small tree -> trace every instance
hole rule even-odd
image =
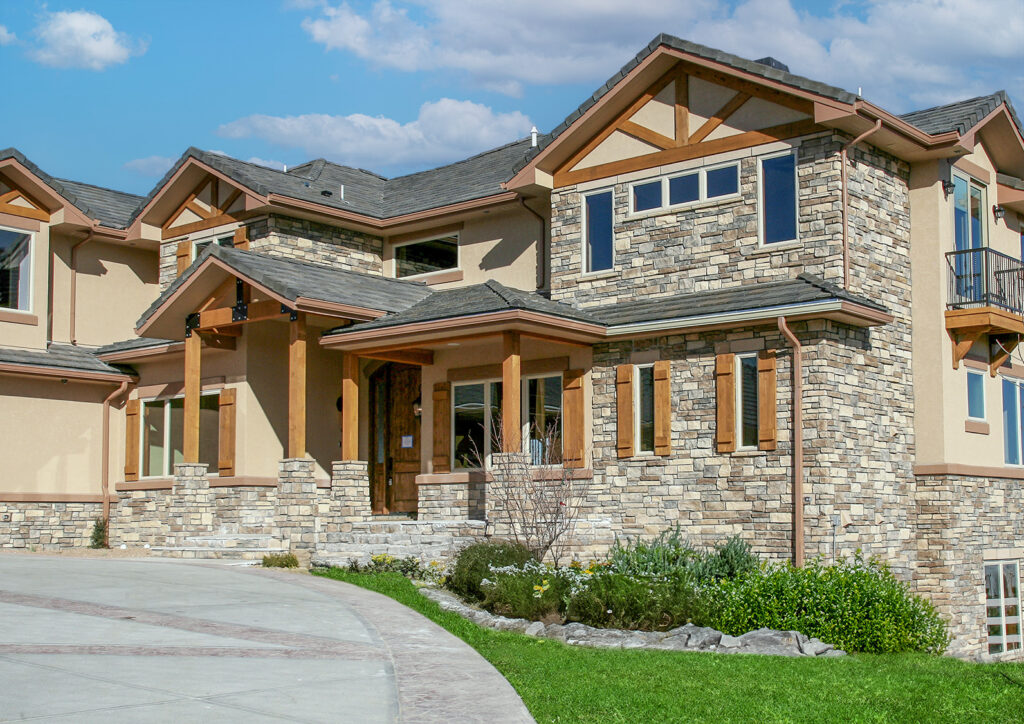
[[[95,549],[107,548],[107,519],[102,517],[96,518],[91,534],[90,548]]]

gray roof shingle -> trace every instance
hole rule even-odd
[[[395,312],[408,308],[429,294],[429,289],[422,283],[388,278],[354,271],[343,270],[291,259],[286,259],[255,252],[210,245],[203,252],[183,274],[173,281],[143,314],[137,323],[137,327],[145,323],[166,300],[191,278],[201,264],[210,256],[215,256],[240,274],[250,278],[291,302],[302,297],[325,302],[368,308],[386,312]]]
[[[131,339],[120,341],[102,346],[95,350],[95,355],[100,356],[113,353],[139,350],[171,344],[176,344],[179,342],[164,339],[136,337]]]
[[[992,94],[916,111],[901,115],[900,118],[930,135],[935,135],[954,130],[963,135],[999,106],[1005,103],[1012,119],[1024,136],[1024,128],[1005,92],[1001,90]]]
[[[52,343],[46,350],[36,350],[0,347],[0,363],[30,366],[39,366],[64,370],[117,375],[126,374],[122,370],[99,360],[95,355],[94,350],[65,344]]]

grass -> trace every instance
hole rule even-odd
[[[770,721],[941,722],[1020,722],[1024,716],[1024,663],[974,664],[953,659],[914,654],[849,656],[837,659],[791,659],[775,657],[630,650],[604,650],[567,646],[557,642],[482,628],[422,597],[411,582],[398,573],[354,574],[337,568],[315,573],[382,593],[414,609],[473,646],[510,681],[538,722],[631,722],[709,721],[722,722]]]

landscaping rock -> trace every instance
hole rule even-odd
[[[532,621],[523,632],[528,636],[537,637],[542,635],[545,629],[545,624],[539,621]]]
[[[687,649],[694,650],[708,650],[718,645],[723,635],[722,633],[714,629],[707,627],[699,627],[691,624],[688,624],[681,628],[688,634]]]
[[[731,652],[739,650],[743,645],[743,641],[738,637],[723,634],[718,644],[718,649],[723,652]]]
[[[810,656],[818,656],[834,649],[834,647],[830,644],[825,643],[816,638],[811,638],[806,641],[801,641],[801,649],[804,654]]]
[[[833,648],[819,655],[819,657],[823,658],[842,657],[847,655],[845,651]]]
[[[751,653],[797,657],[804,654],[801,650],[798,631],[776,631],[771,629],[763,628],[746,633],[738,637],[742,644],[743,653]]]

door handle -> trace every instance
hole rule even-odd
[[[387,481],[387,485],[390,487],[393,483],[393,480],[390,476]]]

